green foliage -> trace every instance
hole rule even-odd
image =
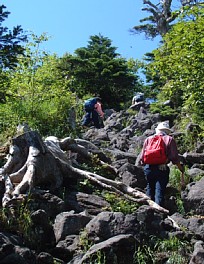
[[[185,113],[186,115],[190,116],[193,122],[198,122],[203,126],[204,114],[203,71],[204,37],[203,29],[204,21],[204,15],[202,6],[196,6],[189,9],[184,9],[181,17],[178,23],[176,23],[172,29],[167,33],[163,39],[163,43],[160,48],[154,51],[154,62],[149,65],[149,69],[151,68],[153,76],[159,73],[160,78],[165,85],[161,88],[161,92],[164,98],[171,100],[174,104],[175,109],[180,108],[181,113]]]
[[[146,98],[149,98],[156,99],[159,93],[160,89],[164,84],[160,78],[159,73],[154,71],[153,74],[151,70],[148,65],[154,62],[154,54],[149,52],[147,53],[145,53],[143,59],[144,61],[141,67],[141,72],[144,74],[145,78],[145,83],[146,83],[143,87],[143,91]]]
[[[19,25],[12,28],[14,29],[10,30],[6,27],[2,26],[2,23],[7,19],[10,12],[6,11],[5,12],[6,6],[2,5],[0,5],[0,48],[1,46],[0,53],[0,68],[13,68],[16,66],[17,62],[17,57],[19,54],[23,54],[24,48],[22,45],[27,39],[27,37],[23,32],[22,28]]]
[[[47,41],[47,37],[45,34],[38,37],[32,34],[33,42],[28,43],[26,50],[26,56],[19,57],[19,64],[15,71],[10,71],[10,85],[7,89],[6,102],[0,105],[1,118],[0,125],[3,131],[7,130],[9,128],[13,130],[20,123],[26,122],[30,127],[30,128],[38,130],[44,137],[51,134],[60,137],[67,134],[71,129],[69,123],[69,119],[70,109],[77,106],[77,97],[68,89],[69,81],[62,78],[60,73],[57,67],[59,59],[54,55],[52,56],[47,54],[40,50],[39,46],[43,41]]]
[[[134,202],[130,201],[122,197],[117,195],[117,194],[109,192],[103,192],[102,195],[110,204],[111,206],[111,210],[115,212],[122,212],[124,214],[129,214],[133,213],[137,210],[138,206],[139,205]]]
[[[202,179],[204,175],[202,174],[198,175],[197,174],[194,178],[193,176],[193,181],[196,182]]]
[[[93,244],[93,243],[89,241],[87,234],[87,232],[83,230],[83,231],[80,232],[80,234],[79,238],[81,250],[85,253],[90,249]],[[106,264],[106,258],[105,253],[104,253],[100,250],[98,250],[95,254],[91,254],[91,255],[88,261],[89,264]]]
[[[88,46],[76,49],[74,55],[66,54],[61,60],[59,67],[65,77],[66,76],[72,83],[72,90],[76,92],[80,98],[84,97],[87,94],[98,95],[100,96],[105,107],[120,109],[121,105],[131,98],[136,85],[139,84],[135,71],[137,69],[136,63],[128,62],[124,59],[120,57],[118,53],[116,53],[116,48],[111,45],[111,40],[99,34],[100,35],[91,36]]]
[[[189,132],[183,133],[181,134],[176,137],[176,140],[178,148],[180,154],[182,154],[186,152],[190,152],[195,150],[197,142],[199,142],[199,139],[202,138],[198,133],[196,136],[196,138],[193,131],[192,132],[188,131]],[[182,126],[182,123],[178,124],[181,126]]]
[[[185,215],[185,211],[182,199],[181,198],[179,194],[176,198],[176,203],[178,210],[178,211],[181,215]]]
[[[89,241],[87,233],[85,230],[82,230],[80,233],[79,237],[80,245],[81,248],[83,252],[87,252],[90,248],[92,245],[93,244]]]
[[[176,166],[172,166],[170,169],[169,181],[170,185],[174,187],[179,190],[181,190],[181,172],[179,170]],[[184,176],[185,184],[186,186],[189,182],[189,177],[187,173],[188,172],[184,172]]]
[[[169,106],[165,105],[165,106],[160,103],[155,102],[150,105],[150,111],[153,113],[158,113],[163,117],[166,119],[171,119],[177,115],[178,113],[177,111],[173,109]]]
[[[157,248],[158,252],[161,251],[168,253],[169,257],[168,259],[168,263],[175,263],[184,264],[188,262],[188,253],[191,252],[192,248],[191,244],[187,241],[176,238],[178,237],[172,236],[168,239],[160,240],[157,245]]]
[[[28,205],[29,201],[24,202],[18,203],[16,207],[12,208],[7,207],[0,210],[0,214],[1,228],[8,231],[9,232],[14,232],[20,234],[25,240],[30,241],[32,240],[31,228],[32,224],[31,216],[31,212]]]
[[[82,165],[81,165],[83,169],[100,175],[106,178],[110,179],[114,179],[115,177],[111,171],[107,169],[107,165],[105,164],[101,164],[99,157],[96,155],[92,155],[91,161],[90,162],[86,161],[86,163],[82,163]]]
[[[143,246],[139,246],[135,252],[134,257],[134,262],[132,263],[137,264],[144,264],[148,263],[152,264],[156,264],[155,251],[154,253],[152,249],[151,248],[151,247],[145,245]]]
[[[134,116],[137,115],[139,111],[138,110],[134,110],[130,108],[128,110],[127,108],[127,112],[130,116]]]
[[[188,258],[183,256],[179,254],[177,253],[179,252],[173,252],[169,258],[168,261],[169,264],[177,264],[175,263],[180,264],[186,264],[188,260]]]
[[[192,250],[192,246],[191,245],[188,241],[179,239],[174,236],[172,236],[168,239],[159,239],[155,237],[150,237],[149,243],[145,245],[139,246],[136,250],[134,256],[134,264],[142,264],[151,263],[149,264],[164,263],[160,261],[165,261],[168,259],[167,263],[176,263],[181,264],[188,263],[188,258],[189,254]]]
[[[94,193],[92,192],[97,193],[98,191],[98,189],[94,188],[94,187],[90,180],[86,179],[82,180],[79,180],[77,183],[77,190],[81,191],[79,192],[90,193]]]
[[[10,84],[9,73],[6,71],[4,71],[0,69],[0,105],[2,102],[2,104],[6,102],[6,94],[7,88],[8,88]]]

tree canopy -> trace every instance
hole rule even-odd
[[[176,21],[179,15],[179,14],[183,12],[183,7],[189,7],[198,5],[203,2],[200,0],[181,0],[176,2],[180,2],[180,6],[174,6],[174,1],[172,0],[164,0],[156,1],[155,5],[155,1],[145,0],[143,0],[143,4],[146,6],[142,8],[142,11],[144,11],[150,14],[149,16],[145,17],[140,20],[140,24],[133,27],[132,32],[136,34],[144,33],[147,38],[153,39],[158,36],[162,36],[163,37],[172,27],[177,21]]]
[[[66,54],[61,58],[56,55],[52,55],[40,51],[40,43],[49,39],[44,35],[38,36],[33,34],[29,35],[32,39],[26,46],[20,46],[29,37],[25,35],[19,25],[11,31],[1,25],[10,13],[4,10],[5,6],[0,7],[0,43],[1,51],[0,70],[1,74],[0,87],[0,124],[1,132],[15,126],[20,122],[28,122],[29,126],[40,131],[42,135],[52,134],[60,137],[69,132],[69,111],[74,110],[79,122],[82,116],[82,101],[89,96],[101,96],[104,108],[125,109],[130,103],[134,92],[140,91],[144,92],[146,97],[157,98],[158,102],[171,99],[174,105],[173,113],[176,108],[181,115],[203,124],[204,111],[203,80],[203,48],[204,39],[203,32],[204,16],[202,3],[198,1],[181,1],[182,9],[175,13],[176,17],[172,24],[166,24],[166,31],[162,33],[158,27],[153,28],[149,27],[143,29],[155,36],[158,34],[162,35],[162,41],[159,48],[147,54],[142,63],[134,58],[127,60],[119,54],[109,38],[105,37],[100,34],[91,36],[86,47],[77,48],[73,54]],[[149,0],[144,0],[144,4],[148,5],[147,11],[151,12],[156,16],[166,13],[166,19],[169,15],[173,19],[174,13],[167,13],[171,8],[171,0],[160,1],[159,5],[154,5]],[[146,78],[146,84],[143,83],[139,75],[141,67]],[[151,16],[152,21],[158,26],[157,19]],[[58,126],[55,125],[58,119]]]
[[[62,77],[57,67],[60,59],[55,55],[50,55],[40,50],[40,44],[47,39],[46,36],[42,36],[38,37],[33,34],[33,41],[28,43],[26,46],[24,56],[18,56],[18,64],[15,69],[15,71],[8,71],[7,75],[10,81],[4,94],[6,99],[3,104],[0,104],[0,124],[2,131],[7,128],[15,127],[19,123],[26,122],[32,129],[36,129],[44,135],[48,135],[52,133],[59,136],[65,134],[69,131],[69,125],[68,120],[69,114],[69,110],[75,103],[75,95],[67,89],[67,80]],[[56,120],[58,120],[58,126],[56,126]]]
[[[90,37],[87,47],[79,48],[75,50],[75,55],[70,55],[68,54],[63,57],[61,63],[60,68],[68,78],[72,78],[72,88],[81,98],[88,94],[99,95],[103,100],[104,104],[117,109],[120,108],[120,104],[124,103],[131,98],[136,87],[140,85],[136,73],[132,71],[134,69],[129,67],[127,61],[116,52],[116,47],[113,47],[110,39],[99,34]]]
[[[175,108],[181,107],[181,111],[191,117],[195,121],[199,121],[203,122],[204,112],[204,100],[203,85],[204,79],[203,75],[204,47],[204,35],[203,31],[204,21],[204,9],[195,6],[194,8],[187,8],[180,19],[180,20],[163,39],[164,43],[160,48],[154,51],[155,59],[151,65],[151,69],[153,74],[159,73],[160,79],[165,83],[161,90],[161,92],[166,99],[171,99],[174,103]]]

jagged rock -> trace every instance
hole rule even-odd
[[[47,214],[44,210],[39,209],[31,214],[31,219],[33,223],[32,228],[31,226],[33,233],[33,237],[35,237],[35,240],[38,241],[38,247],[39,249],[42,248],[42,250],[48,249],[54,246],[55,246],[55,237],[53,228],[50,222],[49,218]]]
[[[113,161],[118,160],[125,159],[127,158],[130,163],[135,164],[135,161],[137,157],[137,155],[133,153],[124,152],[117,149],[111,150],[106,148],[106,149],[103,150],[107,153],[109,153],[109,155],[112,155],[112,159]]]
[[[125,136],[117,135],[117,136],[113,138],[110,142],[110,145],[114,148],[118,149],[124,152],[126,152],[128,149],[129,144],[127,143],[129,143],[127,138]]]
[[[151,235],[162,237],[162,238],[166,236],[166,233],[163,224],[162,224],[167,215],[162,213],[157,212],[157,211],[150,207],[145,205],[143,205],[138,208],[135,214],[136,214],[137,221],[139,222],[140,226],[140,231],[143,238],[148,237]]]
[[[75,261],[69,263],[75,264],[90,263],[90,261],[95,261],[99,260],[99,251],[101,255],[100,259],[105,261],[106,264],[111,264],[115,263],[120,264],[126,264],[124,263],[133,264],[134,262],[134,257],[135,250],[139,243],[138,243],[132,235],[119,235],[110,238],[105,241],[98,243],[94,245],[82,256],[82,255],[77,257]]]
[[[47,215],[52,219],[54,219],[56,216],[58,214],[64,211],[65,211],[65,204],[63,200],[59,197],[56,195],[52,194],[47,191],[40,190],[42,191],[39,191],[32,193],[31,198],[32,198],[34,202],[32,203],[31,210],[34,211],[40,209],[46,212]]]
[[[196,147],[195,152],[199,153],[203,153],[204,151],[204,142],[197,142],[197,146]]]
[[[36,257],[34,253],[29,248],[22,246],[24,245],[18,242],[21,241],[16,237],[13,241],[13,237],[10,235],[5,233],[1,233],[0,236],[1,241],[0,244],[0,263],[5,264],[12,264],[16,263],[23,264],[28,264],[26,263],[35,264],[36,262]],[[4,241],[3,245],[2,243],[2,238]]]
[[[66,236],[64,240],[59,241],[56,245],[56,247],[51,250],[51,254],[55,257],[64,261],[67,263],[67,262],[72,260],[75,253],[75,252],[80,251],[81,247],[80,246],[80,242],[79,235],[68,235],[70,236]]]
[[[29,196],[24,192],[31,214],[32,226],[30,231],[36,230],[37,240],[33,239],[33,246],[36,250],[39,245],[44,243],[45,247],[36,252],[24,246],[29,244],[25,240],[4,233],[0,233],[0,263],[65,263],[74,264],[87,263],[91,260],[95,260],[96,256],[106,257],[106,263],[114,263],[116,258],[119,264],[133,263],[133,256],[139,241],[147,244],[151,236],[162,239],[174,236],[181,239],[185,239],[196,244],[190,263],[195,264],[203,262],[203,247],[204,233],[202,216],[204,212],[203,193],[203,178],[198,182],[189,184],[181,197],[184,204],[184,209],[186,213],[196,214],[192,217],[187,219],[174,213],[179,209],[176,202],[179,191],[171,186],[167,187],[166,208],[153,208],[151,200],[147,200],[145,193],[146,182],[144,176],[142,167],[136,162],[144,141],[147,136],[154,134],[156,124],[166,118],[159,115],[149,113],[146,105],[134,114],[124,111],[110,111],[102,129],[89,128],[84,134],[83,138],[73,139],[69,137],[60,140],[55,137],[48,137],[44,142],[38,135],[30,131],[24,131],[25,135],[20,135],[12,141],[16,143],[10,151],[10,159],[15,158],[15,163],[9,163],[7,167],[0,168],[0,174],[5,173],[11,174],[21,170],[27,161],[28,153],[32,154],[33,160],[38,159],[45,173],[36,174],[36,176],[50,176],[49,181],[45,181],[41,178],[31,186]],[[114,191],[128,199],[130,194],[137,194],[131,198],[138,205],[138,209],[132,214],[126,215],[120,212],[104,211],[110,209],[110,204],[94,193],[96,186],[110,191]],[[204,143],[200,142],[196,146],[196,150],[181,156],[191,178],[202,172],[204,163],[203,158]],[[97,166],[105,166],[108,170],[104,177],[82,169],[82,163],[88,163],[93,172],[92,162],[93,154],[99,159]],[[94,245],[82,253],[81,234],[82,230],[87,233],[87,242]],[[185,137],[186,132],[178,132],[175,127],[172,135],[176,138]],[[56,184],[54,164],[57,158],[57,173],[60,173],[60,182]],[[79,187],[79,182],[85,178],[92,184],[91,188],[84,185]],[[11,209],[18,205],[18,199],[9,202]],[[46,156],[49,151],[49,157],[54,155],[45,167],[42,163],[47,161]],[[168,254],[164,254],[163,262],[168,263]],[[0,190],[0,196],[5,191],[3,184]],[[28,146],[34,147],[35,151],[31,152]],[[202,243],[193,239],[201,239]],[[34,134],[34,138],[28,136]],[[138,188],[142,191],[137,193]]]
[[[189,188],[190,189],[186,189],[185,193],[183,193],[183,201],[184,207],[186,212],[190,212],[199,215],[203,215],[204,213],[204,190],[203,186],[204,182],[204,176],[202,179],[197,182],[193,183],[188,186]]]
[[[194,245],[194,251],[190,261],[189,264],[200,264],[204,263],[204,242],[202,241],[197,241]]]
[[[56,242],[60,242],[59,241],[64,239],[66,236],[70,235],[79,234],[80,230],[83,229],[86,225],[91,219],[91,217],[83,214],[76,214],[72,211],[70,212],[64,212],[56,216],[55,222],[53,226],[56,240]]]
[[[190,177],[191,181],[194,181],[194,177],[195,178],[199,176],[200,177],[204,176],[204,170],[197,168],[190,168],[188,171],[189,179]]]
[[[171,218],[182,228],[186,230],[186,234],[187,232],[193,234],[198,239],[204,239],[204,219],[194,216],[188,218],[184,218],[181,214],[177,213],[176,213],[172,215],[171,214]]]
[[[143,168],[135,166],[134,165],[127,162],[125,163],[124,161],[124,163],[118,170],[119,176],[122,182],[128,186],[130,186],[134,188],[136,187],[141,189],[144,190],[146,186],[146,181],[144,173]]]
[[[138,232],[139,228],[138,222],[135,215],[126,215],[126,217],[123,213],[119,212],[103,212],[101,213],[100,213],[96,216],[87,224],[85,228],[85,233],[86,231],[89,240],[98,243],[106,240],[110,238],[111,237],[116,236],[122,234],[135,234]]]
[[[89,194],[80,192],[71,192],[66,195],[65,196],[66,209],[69,211],[70,210],[74,210],[77,214],[86,210],[89,215],[96,215],[103,211],[105,207],[106,208],[110,208],[110,204],[101,197],[96,195]]]
[[[46,252],[42,252],[38,255],[37,259],[38,263],[42,263],[43,264],[44,263],[49,264],[53,263],[54,260],[52,255],[51,255]]]
[[[144,120],[138,120],[138,130],[142,132],[142,133],[146,131],[148,129],[150,129],[153,124],[151,120],[150,119],[146,119]]]
[[[91,140],[95,145],[102,144],[99,142],[104,141],[109,141],[109,137],[107,132],[105,128],[99,129],[97,129],[93,127],[94,128],[90,128],[85,134],[84,132],[83,138],[86,140]]]

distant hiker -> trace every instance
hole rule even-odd
[[[179,157],[176,143],[173,137],[169,136],[170,132],[172,132],[169,126],[168,122],[162,122],[158,124],[156,130],[156,134],[147,138],[143,144],[143,148],[140,155],[140,161],[144,166],[144,173],[147,181],[147,185],[146,194],[154,201],[161,206],[164,206],[164,198],[166,187],[169,181],[169,176],[170,170],[167,164],[171,161],[182,172],[181,177],[181,183],[184,187],[184,168],[179,161]]]
[[[103,127],[103,123],[104,113],[102,109],[101,98],[97,97],[93,97],[95,98],[91,98],[85,101],[84,105],[84,109],[86,113],[82,122],[82,125],[85,126],[90,126],[93,122],[93,126],[94,126],[97,128],[101,128]]]
[[[136,104],[136,103],[144,101],[144,93],[139,92],[135,94],[132,100],[132,105]]]
[[[144,102],[144,93],[139,92],[137,93],[136,93],[132,99],[132,106],[131,104],[130,108],[135,108],[135,106],[136,106],[142,102]]]

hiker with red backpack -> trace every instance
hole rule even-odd
[[[142,150],[140,156],[140,161],[143,166],[144,164],[144,173],[147,181],[147,185],[146,194],[154,201],[161,206],[164,206],[164,198],[166,187],[169,181],[169,176],[170,170],[168,164],[170,162],[177,166],[181,173],[181,185],[184,186],[184,168],[180,162],[176,143],[172,136],[168,135],[173,131],[169,127],[169,122],[160,122],[157,127],[155,135],[149,136],[144,142]]]
[[[101,128],[103,127],[103,123],[104,113],[102,109],[101,98],[99,97],[93,97],[95,98],[91,98],[85,101],[84,105],[84,109],[86,113],[83,119],[82,124],[82,125],[86,127],[91,125],[92,124],[97,128]]]

